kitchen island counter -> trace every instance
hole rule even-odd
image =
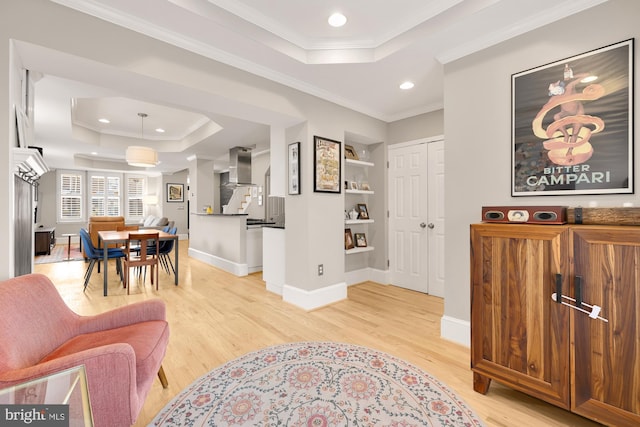
[[[190,222],[189,239],[189,256],[195,258],[208,264],[222,269],[238,276],[245,276],[252,272],[247,261],[247,214],[216,214],[192,213]]]

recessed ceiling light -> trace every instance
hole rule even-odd
[[[111,121],[105,118],[100,118],[98,121],[105,124],[109,124],[110,122]]]
[[[98,153],[94,151],[95,152],[91,152],[91,155],[95,156],[99,154]]]
[[[335,27],[339,27],[344,26],[347,21],[347,19],[344,15],[340,13],[334,13],[328,18],[328,22],[331,26]]]
[[[161,128],[157,128],[154,130],[158,133],[164,133],[165,131],[165,130]]]
[[[414,83],[410,81],[404,81],[400,86],[401,89],[406,90],[411,89],[414,87]]]

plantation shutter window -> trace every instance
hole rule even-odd
[[[132,220],[141,220],[144,215],[143,207],[144,208],[143,198],[144,194],[145,180],[143,177],[127,177],[127,208],[128,210],[127,217]]]
[[[64,173],[60,175],[60,216],[61,220],[73,221],[82,219],[82,176],[79,174],[72,174]]]
[[[120,216],[121,197],[120,182],[120,178],[112,176],[90,176],[90,211],[92,216]]]

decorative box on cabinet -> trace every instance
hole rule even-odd
[[[476,392],[487,393],[492,379],[528,394],[604,424],[619,426],[640,426],[640,381],[636,379],[640,362],[640,241],[640,227],[613,226],[489,224],[471,225],[471,362]],[[601,307],[597,316],[593,307]],[[559,292],[563,297],[553,299]]]

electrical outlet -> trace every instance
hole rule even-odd
[[[318,264],[318,275],[321,276],[323,275],[324,271],[324,269],[323,264]]]

